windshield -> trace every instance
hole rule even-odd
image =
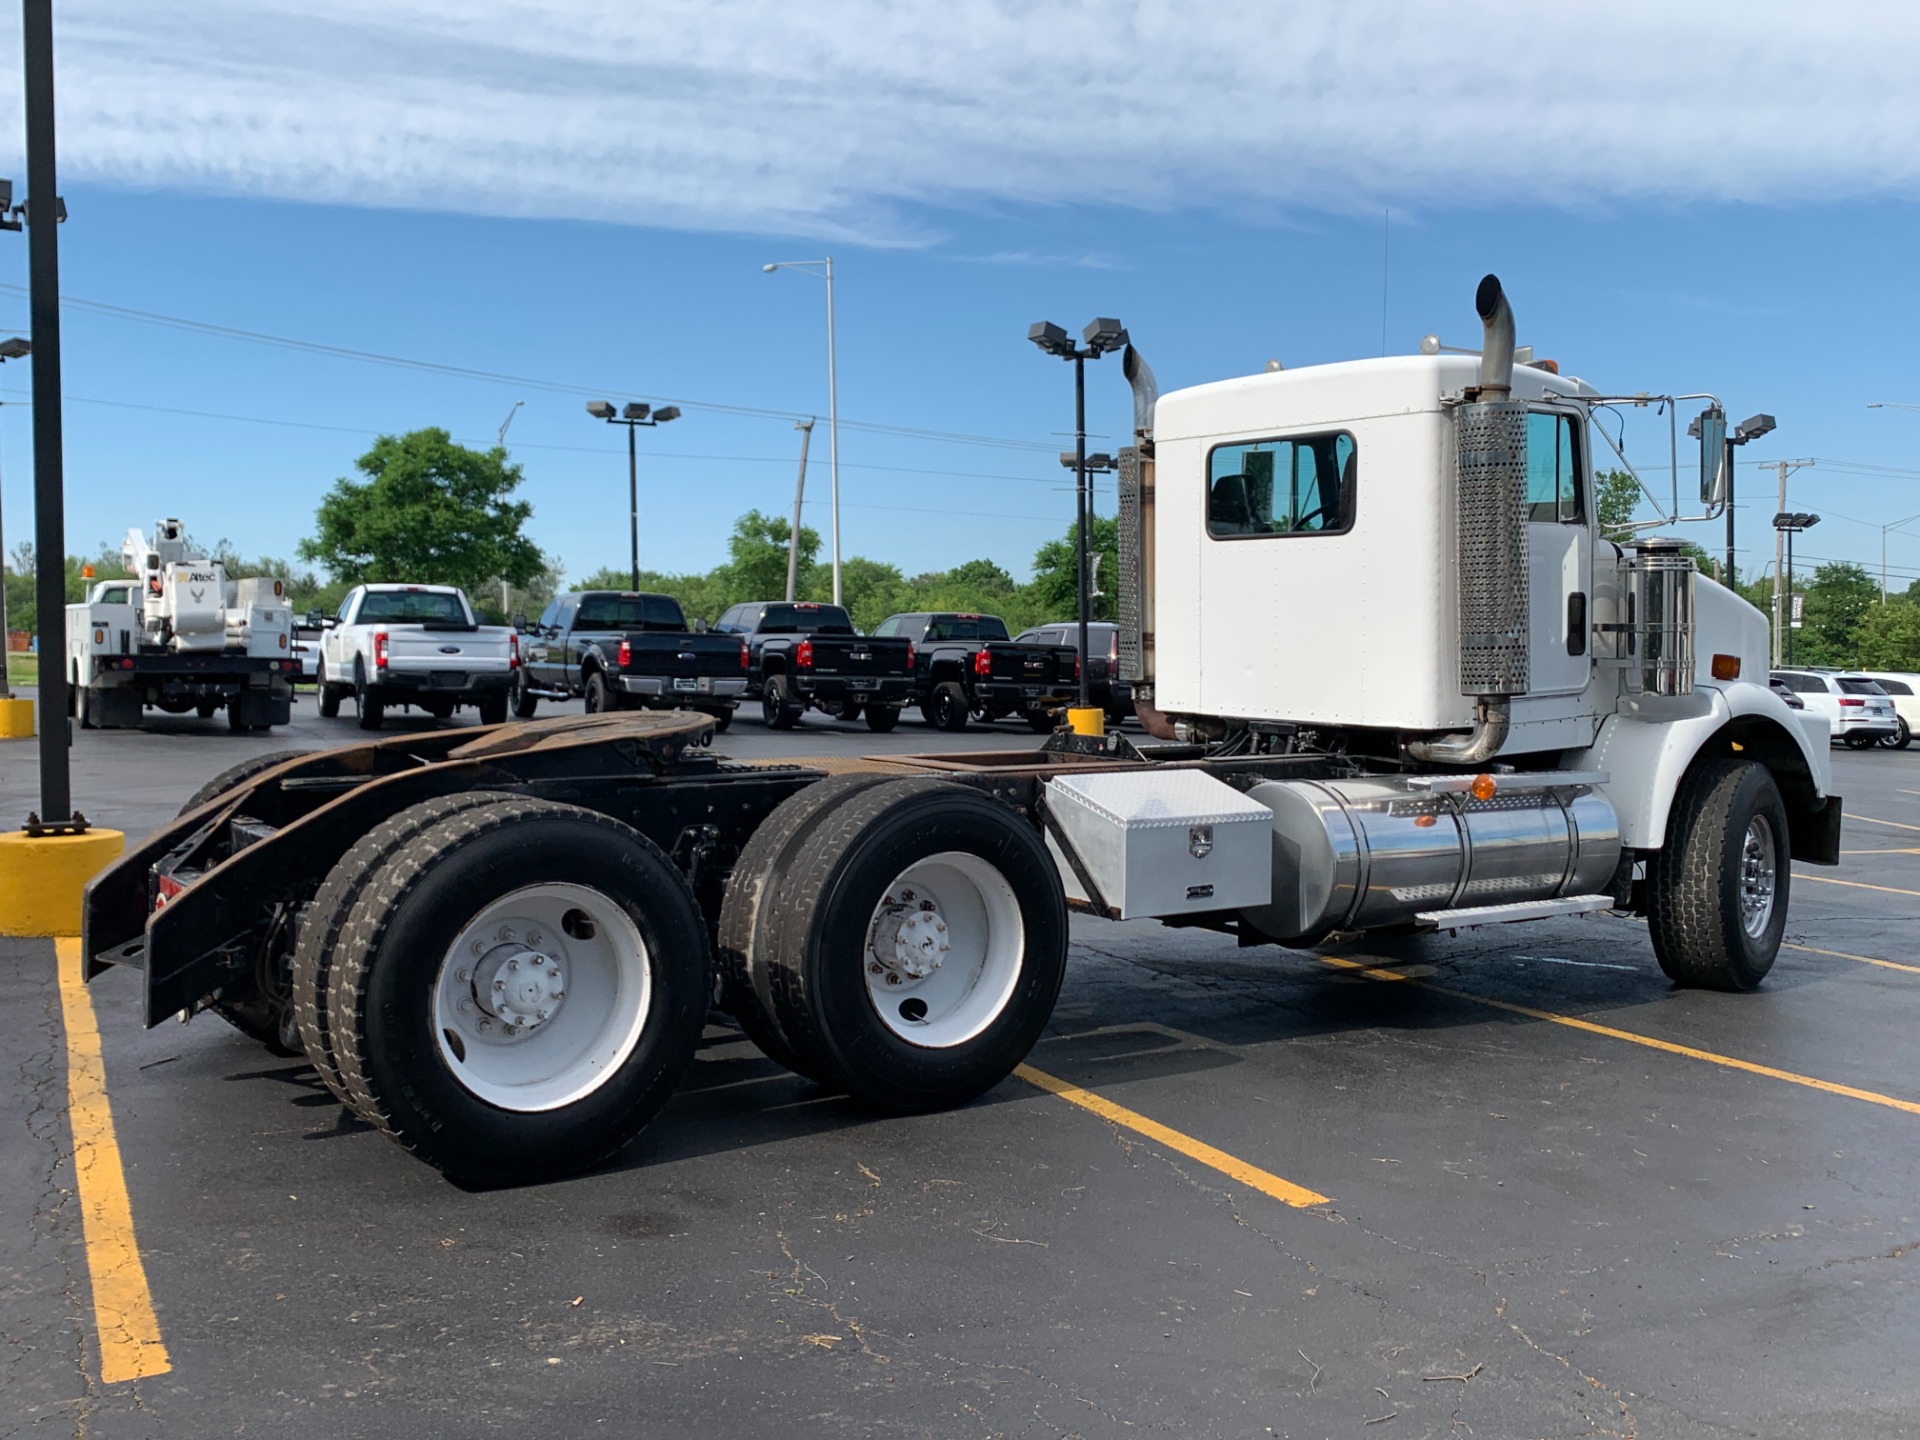
[[[659,595],[590,595],[582,599],[574,626],[578,629],[611,629],[683,631],[687,628],[680,605],[672,597]]]
[[[935,616],[930,620],[926,637],[928,641],[977,639],[987,640],[1007,640],[1009,633],[1002,618],[991,616]]]
[[[765,608],[758,629],[762,633],[793,633],[851,635],[855,633],[848,613],[840,606],[803,604],[772,604]]]
[[[366,595],[358,616],[359,622],[442,622],[460,624],[468,623],[467,613],[460,597],[453,592],[409,591],[371,592]]]

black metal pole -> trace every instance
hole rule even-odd
[[[1735,512],[1734,508],[1735,446],[1729,439],[1724,447],[1726,475],[1725,503],[1726,507],[1726,583],[1731,590],[1735,585]]]
[[[1089,545],[1090,510],[1086,448],[1084,376],[1085,353],[1077,350],[1075,354],[1077,549],[1078,684],[1077,704],[1080,709],[1090,708],[1089,669],[1089,630],[1090,608]]]
[[[33,413],[40,788],[41,822],[61,826],[73,819],[69,767],[68,687],[65,666],[65,562],[58,263],[58,212],[51,0],[23,0],[23,33]]]
[[[1788,664],[1793,664],[1793,532],[1788,529]]]
[[[639,586],[638,549],[637,470],[637,455],[634,423],[629,421],[626,425],[629,441],[631,575],[631,588],[637,592]]]

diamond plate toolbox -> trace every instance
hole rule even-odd
[[[1047,783],[1046,804],[1108,906],[1125,918],[1183,915],[1267,904],[1271,894],[1272,812],[1233,788],[1196,770],[1164,770],[1145,773],[1108,772],[1054,778]],[[1089,899],[1052,834],[1047,837],[1069,897]]]

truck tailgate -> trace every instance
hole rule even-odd
[[[735,679],[744,677],[746,670],[742,662],[743,647],[738,639],[724,635],[687,634],[635,632],[625,637],[624,645],[628,659],[621,673],[637,676],[671,676],[677,678]]]
[[[504,672],[511,667],[510,632],[502,627],[487,627],[475,630],[432,630],[397,624],[379,627],[387,632],[388,669],[397,671],[479,673]]]
[[[991,667],[990,678],[996,681],[1016,682],[1025,685],[1061,685],[1071,683],[1074,677],[1074,652],[1071,648],[1025,643],[994,641],[988,643],[983,650]]]
[[[909,641],[895,637],[870,637],[835,635],[815,635],[811,637],[814,673],[850,677],[897,677],[909,674],[908,653]]]

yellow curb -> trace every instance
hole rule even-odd
[[[30,738],[34,737],[34,701],[21,698],[0,698],[0,739]]]
[[[41,937],[78,934],[81,928],[82,899],[86,883],[122,853],[125,839],[123,831],[93,828],[84,834],[32,837],[20,832],[0,833],[0,936]]]

